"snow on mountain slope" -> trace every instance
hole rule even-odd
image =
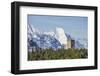
[[[75,44],[75,48],[79,49],[84,48],[85,48],[83,44],[82,44],[78,41],[76,39]]]
[[[51,31],[52,32],[43,32],[43,34],[48,35],[54,36],[55,34],[55,33]]]
[[[68,45],[67,44],[67,38],[63,28],[61,28],[57,27],[56,30],[56,34],[55,35],[58,40],[61,44],[62,45]],[[66,50],[67,48],[67,46],[66,46]]]
[[[79,43],[80,41],[82,45],[83,43],[84,47],[84,48],[88,48],[88,41],[85,37],[84,39],[78,39]]]
[[[40,49],[52,48],[52,49],[56,50],[62,47],[61,46],[61,45],[59,41],[53,36],[54,34],[52,31],[51,33],[49,32],[45,33],[47,32],[43,33],[37,32],[34,31],[33,33],[33,29],[31,29],[33,27],[29,27],[30,29],[28,29],[28,49],[32,49],[32,47],[34,47]],[[34,30],[35,30],[35,29],[34,28]],[[32,43],[33,43],[33,44],[32,45]]]
[[[68,40],[73,40],[73,38],[69,35],[65,33],[63,28],[56,28],[56,32],[42,32],[37,29],[32,26],[34,25],[28,25],[28,50],[31,50],[32,52],[32,48],[38,49],[42,49],[51,48],[55,50],[56,50],[63,47],[64,46],[62,45],[67,45],[67,41]],[[81,44],[81,42],[77,40],[75,40],[75,48],[81,49],[79,48],[85,48],[84,44]],[[66,50],[67,48],[67,46],[66,46]]]

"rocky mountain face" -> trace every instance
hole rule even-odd
[[[55,50],[53,51],[58,51],[56,50],[62,48],[63,43],[64,45],[67,44],[67,40],[71,40],[72,39],[71,36],[65,33],[63,28],[56,28],[56,32],[42,32],[30,25],[28,25],[28,33],[27,31],[28,35],[28,50],[31,51],[33,50],[31,49],[44,49],[51,48]],[[78,49],[82,48],[86,48],[87,45],[86,44],[82,44],[77,40],[75,40],[75,48],[79,48]]]

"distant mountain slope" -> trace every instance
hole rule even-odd
[[[30,52],[33,48],[38,49],[44,49],[51,48],[55,50],[55,51],[60,48],[62,48],[62,44],[66,44],[65,40],[66,42],[68,38],[68,40],[70,40],[73,38],[69,35],[65,33],[63,29],[59,30],[58,29],[56,33],[52,32],[42,32],[37,29],[32,26],[34,25],[30,26],[32,25],[28,25],[28,49]],[[75,40],[75,48],[79,48],[77,49],[83,48],[87,48],[77,40]],[[64,39],[61,39],[60,36],[63,36]]]

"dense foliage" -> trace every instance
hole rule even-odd
[[[28,59],[29,61],[34,60],[46,60],[59,59],[74,59],[87,58],[88,56],[88,55],[87,51],[88,53],[87,49],[60,49],[56,51],[54,51],[54,50],[50,48],[50,49],[41,50],[34,52],[35,51],[31,52],[28,52]]]

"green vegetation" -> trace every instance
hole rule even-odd
[[[30,52],[32,53],[28,52],[28,59],[29,61],[36,60],[46,60],[59,59],[76,59],[87,58],[88,56],[88,55],[87,51],[88,53],[87,49],[59,49],[58,51],[54,51],[54,50],[50,48],[50,49],[41,50],[34,52]]]

